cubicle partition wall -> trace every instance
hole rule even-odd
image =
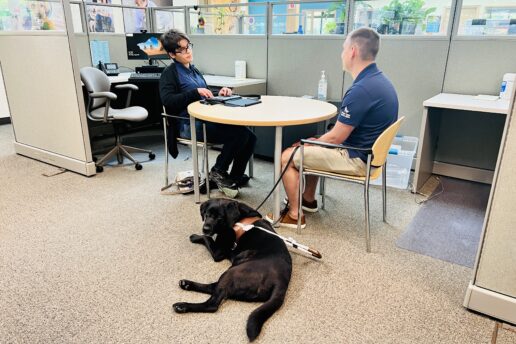
[[[220,36],[206,36],[193,34],[190,38],[194,46],[194,63],[203,73],[208,74],[231,76],[235,76],[235,60],[242,60],[246,61],[247,78],[262,79],[267,79],[267,37],[263,35],[257,36],[230,35]]]
[[[516,100],[516,90],[513,90],[507,116],[507,123],[502,138],[496,166],[496,170],[486,212],[481,239],[478,251],[472,280],[467,290],[464,302],[464,306],[475,311],[483,313],[510,323],[516,324],[516,232],[513,227],[516,220],[513,202],[516,185],[516,178],[514,172],[516,165],[516,109],[514,105]]]
[[[338,100],[342,98],[343,72],[341,58],[342,46],[344,37],[340,36],[335,37],[331,36],[323,37],[312,36],[304,37],[287,37],[278,35],[269,37],[267,67],[268,95],[302,96],[306,95],[317,97],[318,82],[321,77],[321,71],[325,71],[328,83],[327,100]]]
[[[66,0],[62,2],[55,2],[55,8],[61,7],[64,14],[62,28],[54,31],[26,31],[16,30],[0,32],[0,60],[15,137],[15,149],[17,153],[77,172],[88,176],[95,174],[95,166],[92,159],[78,65],[75,55],[76,49],[72,32],[69,4]]]

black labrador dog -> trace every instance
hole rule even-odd
[[[204,222],[202,230],[204,235],[193,234],[189,237],[191,242],[204,245],[212,255],[213,259],[217,262],[227,258],[232,262],[232,266],[222,274],[216,283],[204,284],[182,279],[179,284],[182,289],[204,293],[211,295],[209,299],[202,303],[190,303],[180,302],[173,305],[174,311],[178,313],[195,312],[215,312],[223,300],[228,299],[264,303],[250,314],[247,324],[247,336],[251,342],[258,336],[264,323],[283,303],[290,280],[292,269],[292,262],[290,254],[283,240],[256,227],[262,227],[272,232],[275,232],[269,222],[263,219],[259,213],[247,205],[233,200],[223,199],[212,199],[203,203],[200,208],[201,215]],[[255,226],[246,231],[234,225],[238,222]]]

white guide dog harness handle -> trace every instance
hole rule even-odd
[[[306,246],[299,243],[294,239],[290,237],[286,238],[280,235],[265,228],[253,225],[254,224],[243,224],[238,222],[234,224],[239,227],[246,232],[253,228],[257,228],[270,234],[279,237],[289,246],[309,254],[318,259],[322,259],[322,255],[319,251]]]

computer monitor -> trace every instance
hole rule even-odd
[[[127,54],[129,60],[149,60],[150,64],[152,60],[165,60],[170,58],[164,49],[159,38],[162,35],[159,33],[135,33],[126,35]]]

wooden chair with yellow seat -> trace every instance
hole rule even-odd
[[[301,156],[299,169],[300,177],[299,189],[298,224],[297,228],[299,232],[301,228],[302,208],[302,198],[305,175],[311,175],[321,177],[320,189],[322,198],[322,209],[324,209],[324,199],[325,195],[324,188],[324,179],[327,178],[352,182],[364,185],[365,228],[366,251],[370,253],[370,230],[369,207],[369,187],[370,181],[376,179],[382,174],[382,191],[383,213],[383,221],[386,222],[386,161],[390,147],[405,117],[401,117],[381,134],[370,149],[357,148],[348,146],[307,140],[301,140],[300,151]],[[338,148],[359,150],[367,154],[366,176],[358,176],[335,173],[312,169],[304,169],[303,163],[305,143],[331,148]]]

